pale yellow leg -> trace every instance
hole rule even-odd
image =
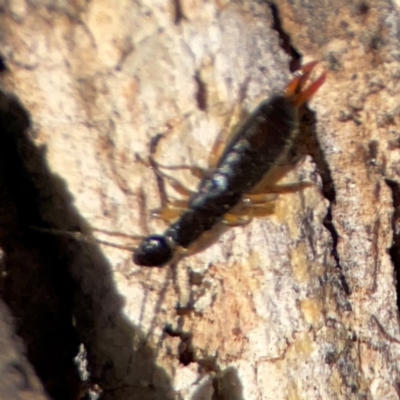
[[[271,203],[263,205],[257,205],[252,207],[252,213],[253,217],[265,217],[273,214],[275,210],[275,203],[271,202]]]
[[[222,137],[221,139],[222,133],[220,133],[214,144],[209,156],[208,161],[210,168],[210,169],[214,169],[216,167],[226,145],[226,141]],[[221,131],[221,132],[225,132],[225,130]]]
[[[186,200],[172,200],[168,202],[167,206],[159,210],[153,210],[152,212],[152,216],[160,219],[166,222],[170,222],[178,218],[187,208],[188,201]]]
[[[265,192],[269,193],[284,194],[297,192],[313,186],[313,183],[309,182],[294,182],[296,183],[291,183],[278,185],[278,184],[267,187],[264,188]]]
[[[237,132],[240,123],[233,124],[234,115],[239,115],[239,121],[245,120],[248,115],[241,107],[246,94],[249,79],[247,79],[242,85],[240,89],[239,96],[238,100],[224,125],[224,129],[222,129],[217,138],[210,153],[209,160],[209,166],[211,170],[216,167],[225,149]]]
[[[183,210],[175,208],[166,207],[161,210],[152,211],[152,216],[156,218],[160,219],[168,223],[176,219],[182,214]]]
[[[253,217],[252,213],[248,213],[241,215],[237,215],[232,213],[228,213],[224,215],[223,222],[224,224],[232,227],[239,226],[244,226],[250,223]]]
[[[266,203],[271,202],[276,200],[278,196],[276,193],[258,193],[254,194],[252,193],[248,193],[250,194],[245,194],[243,198],[242,197],[242,202],[246,205],[256,205],[258,204],[262,205]]]

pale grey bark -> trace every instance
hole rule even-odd
[[[151,217],[151,210],[161,205],[155,173],[137,158],[147,159],[153,138],[162,135],[154,158],[164,165],[194,165],[206,168],[211,147],[218,133],[237,124],[241,110],[251,111],[263,99],[283,90],[290,77],[288,43],[307,61],[321,60],[317,73],[326,70],[329,78],[310,103],[316,120],[315,133],[318,141],[310,140],[310,153],[287,178],[285,182],[308,181],[314,186],[277,198],[275,215],[226,231],[213,246],[180,262],[175,269],[145,269],[133,265],[130,253],[107,247],[77,246],[67,239],[65,249],[71,262],[70,271],[78,287],[75,308],[76,328],[88,350],[92,379],[100,384],[105,399],[329,399],[399,399],[397,362],[400,346],[394,338],[400,338],[393,263],[388,250],[392,247],[394,200],[398,195],[399,129],[398,80],[399,74],[398,7],[390,2],[278,2],[274,23],[271,6],[262,2],[145,2],[97,0],[75,6],[40,2],[9,2],[2,17],[1,51],[9,71],[2,78],[3,89],[16,95],[31,115],[30,137],[36,147],[45,146],[44,157],[53,176],[52,187],[38,192],[42,220],[60,229],[96,228],[136,235],[163,231],[165,224]],[[44,184],[34,160],[24,153],[27,165],[39,188]],[[171,173],[187,186],[195,187],[194,179],[186,170]],[[176,305],[195,307],[195,312],[179,316]],[[278,17],[290,43],[275,29]]]

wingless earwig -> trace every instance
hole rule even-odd
[[[171,261],[178,250],[190,251],[199,238],[224,221],[234,226],[235,209],[239,204],[251,205],[252,197],[265,203],[265,195],[269,190],[257,191],[258,186],[264,179],[289,162],[290,154],[299,135],[299,108],[308,101],[324,82],[326,77],[325,72],[304,90],[304,86],[317,62],[310,62],[297,71],[283,94],[274,96],[262,102],[259,106],[240,127],[224,149],[214,169],[201,180],[197,192],[190,197],[186,209],[175,222],[170,225],[162,235],[156,234],[144,238],[133,252],[133,262],[139,266],[160,267]],[[79,240],[90,242],[94,241],[119,248],[132,250],[130,248],[91,238],[77,232],[69,232],[46,228],[30,227],[39,232],[71,236]],[[282,177],[278,174],[278,179],[269,179],[274,183]],[[253,200],[257,205],[257,200]]]
[[[296,139],[299,134],[299,107],[308,101],[323,83],[326,77],[325,73],[309,85],[307,89],[303,90],[303,86],[317,63],[311,62],[297,71],[295,77],[288,85],[284,94],[275,96],[261,103],[243,124],[225,148],[214,170],[200,182],[197,192],[189,199],[187,210],[180,216],[178,220],[171,224],[162,235],[151,235],[143,239],[133,255],[133,260],[136,265],[159,267],[171,261],[178,248],[187,249],[205,233],[221,222],[228,213],[243,200],[272,169],[285,163]]]

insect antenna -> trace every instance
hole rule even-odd
[[[92,236],[80,232],[74,231],[69,231],[53,228],[46,228],[34,226],[30,226],[29,229],[40,233],[53,235],[63,237],[68,237],[76,240],[80,242],[92,244],[100,244],[132,252],[134,251],[135,247],[126,245],[119,244],[96,238]],[[139,241],[144,238],[142,236],[130,235],[125,234],[117,232],[109,231],[101,229],[93,229],[93,231],[102,233],[107,235],[114,236],[119,236]]]

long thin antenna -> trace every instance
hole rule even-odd
[[[116,244],[89,236],[81,233],[82,232],[74,232],[51,228],[45,228],[34,226],[30,226],[29,229],[46,234],[50,234],[56,236],[69,237],[81,242],[92,244],[101,244],[120,249],[132,252],[134,251],[134,247]],[[95,230],[104,233],[113,234],[112,232],[108,232],[100,229]],[[121,234],[120,236],[130,237],[129,235]]]

